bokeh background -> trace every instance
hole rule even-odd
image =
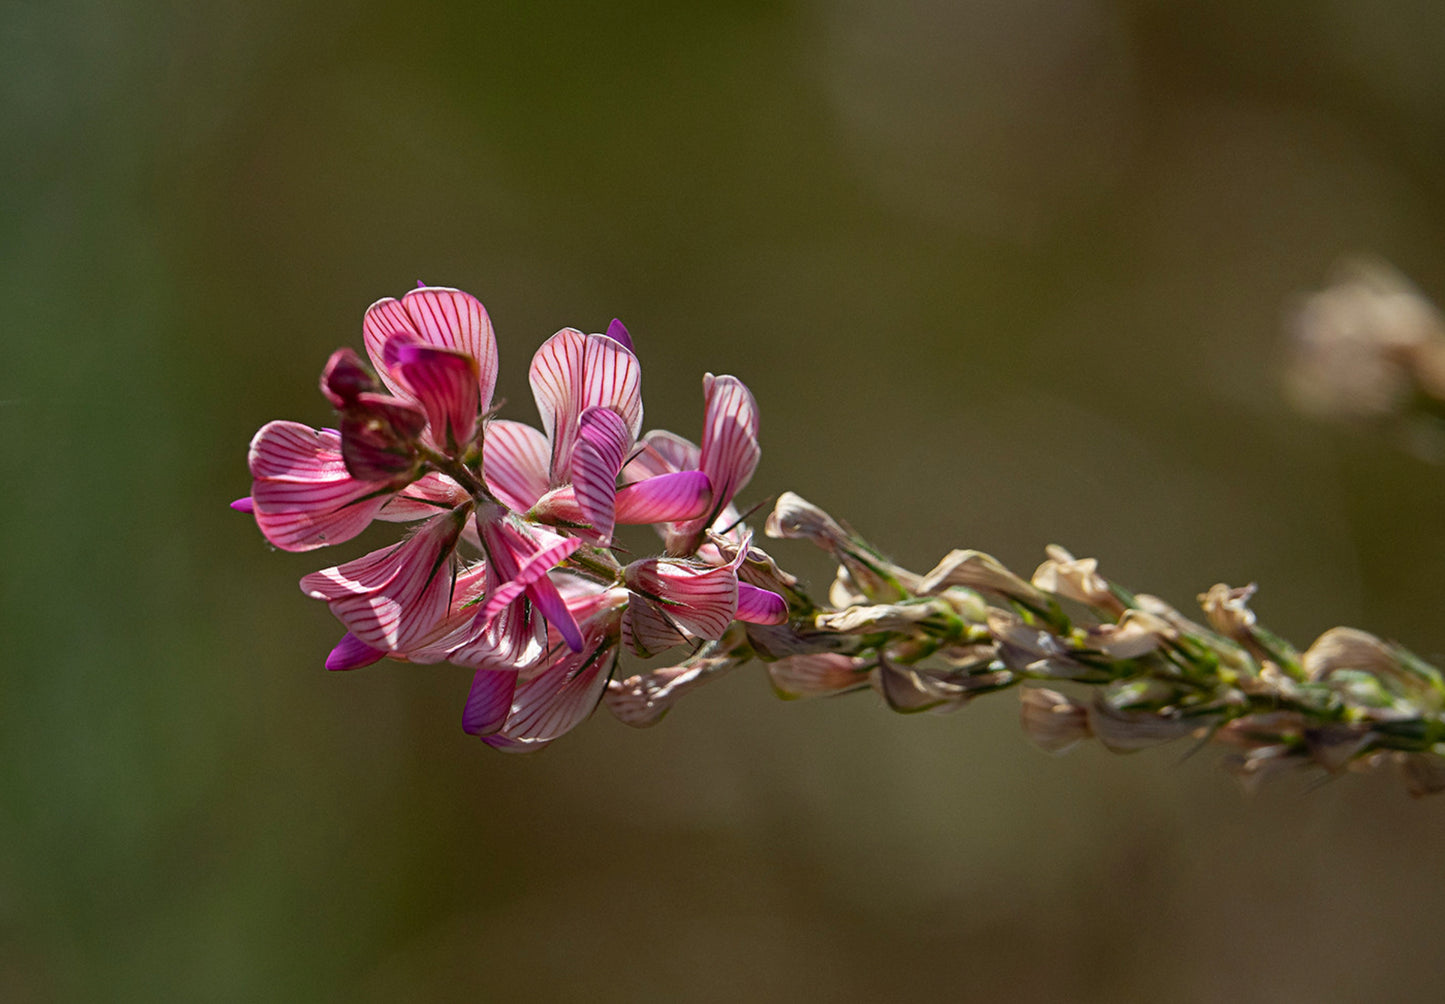
[[[244,449],[255,428],[277,416],[325,424],[315,376],[333,347],[358,344],[363,308],[422,279],[479,294],[498,327],[509,416],[533,419],[524,368],[536,344],[559,327],[628,322],[644,362],[648,424],[698,435],[703,371],[738,373],[764,414],[764,460],[744,502],[797,489],[919,569],[953,546],[981,547],[1027,574],[1051,541],[1100,558],[1111,578],[1184,604],[1216,581],[1258,582],[1264,622],[1303,644],[1332,624],[1353,623],[1445,659],[1445,472],[1379,439],[1294,416],[1280,395],[1282,313],[1345,252],[1383,254],[1435,296],[1445,294],[1445,11],[1436,1],[1066,0],[613,4],[17,1],[0,13],[0,290],[8,307],[0,342],[0,998],[9,1001],[809,1000],[1340,1001],[1429,999],[1440,984],[1445,799],[1411,802],[1389,775],[1277,784],[1244,798],[1212,750],[1044,756],[1020,735],[1013,695],[988,698],[953,716],[895,717],[869,694],[808,704],[777,702],[756,666],[691,697],[652,731],[631,731],[604,714],[533,759],[494,755],[459,729],[466,671],[389,665],[332,676],[320,664],[340,630],[293,582],[330,556],[277,554],[225,503],[248,491]],[[821,581],[823,565],[800,545],[775,552]]]

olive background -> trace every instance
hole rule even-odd
[[[1185,607],[1214,582],[1258,582],[1261,620],[1302,645],[1333,624],[1354,624],[1445,659],[1445,472],[1381,437],[1296,416],[1280,394],[1281,318],[1345,253],[1374,252],[1445,298],[1445,13],[1437,2],[1073,0],[612,4],[19,0],[0,12],[0,291],[7,306],[0,342],[0,998],[9,1001],[813,1000],[1336,1001],[1428,999],[1440,986],[1445,799],[1411,801],[1390,774],[1284,780],[1246,798],[1210,749],[1043,755],[1019,733],[1015,695],[994,695],[950,716],[894,716],[870,693],[817,702],[779,702],[756,664],[690,697],[653,730],[633,731],[602,713],[537,757],[496,755],[460,730],[465,670],[388,664],[340,675],[321,668],[340,627],[293,584],[306,571],[362,553],[366,541],[304,556],[274,552],[226,503],[248,491],[247,439],[270,418],[328,422],[315,379],[332,348],[359,344],[364,307],[425,280],[478,294],[498,330],[507,417],[535,420],[525,365],[556,328],[628,323],[643,361],[647,425],[698,436],[703,372],[734,373],[751,385],[763,414],[763,460],[743,504],[792,489],[840,516],[903,563],[924,570],[952,547],[979,547],[1027,575],[1052,541],[1100,558],[1105,575]],[[803,544],[779,543],[773,553],[823,591],[827,566]]]

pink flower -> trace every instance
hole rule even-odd
[[[647,523],[686,518],[705,510],[711,495],[706,478],[694,475],[647,479],[618,488],[617,479],[641,427],[640,368],[624,326],[614,320],[608,335],[587,335],[570,328],[558,331],[535,354],[529,375],[544,432],[516,422],[496,421],[489,425],[484,467],[488,487],[511,507],[557,525],[587,531],[590,538],[606,546],[617,523]]]
[[[287,551],[307,551],[354,538],[376,517],[396,489],[388,480],[362,480],[351,476],[343,459],[341,435],[331,430],[316,430],[297,422],[273,421],[262,427],[252,440],[247,461],[253,478],[250,508],[261,531],[273,545]]]
[[[684,640],[685,634],[704,639],[720,639],[734,619],[765,624],[783,623],[787,618],[787,602],[776,593],[739,582],[736,571],[747,555],[746,538],[731,562],[713,565],[694,558],[654,558],[635,562],[626,567],[624,581],[633,596],[623,620],[623,631],[628,643],[639,655],[650,656]]]
[[[650,432],[643,439],[643,448],[624,470],[624,477],[655,477],[671,472],[700,470],[707,475],[713,491],[710,508],[697,517],[674,523],[665,534],[667,552],[672,555],[694,554],[709,529],[721,531],[732,527],[740,518],[730,502],[751,479],[760,457],[758,408],[750,390],[734,376],[704,376],[705,407],[701,448],[665,430]]]

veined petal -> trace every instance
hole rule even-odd
[[[354,635],[347,632],[329,654],[325,662],[326,669],[334,671],[351,670],[373,664],[386,656],[387,652],[369,647]]]
[[[462,352],[423,344],[404,344],[395,351],[399,373],[427,414],[433,445],[450,453],[454,453],[472,441],[477,429],[479,406],[476,359]]]
[[[347,478],[312,482],[275,479],[258,480],[253,484],[252,503],[257,526],[275,547],[294,552],[306,551],[346,541],[360,534],[370,523],[390,496],[384,485]]]
[[[462,666],[492,669],[521,670],[535,665],[547,653],[547,626],[541,616],[526,603],[513,603],[485,622],[473,616],[471,638],[447,654],[446,661]]]
[[[400,301],[385,297],[368,308],[363,325],[364,345],[382,379],[394,393],[405,393],[405,389],[384,363],[384,345],[395,334],[408,333],[433,346],[456,350],[473,358],[477,364],[476,377],[480,407],[484,411],[490,407],[498,370],[497,346],[491,322],[483,306],[475,297],[455,289],[436,287],[426,287],[408,291]]]
[[[574,653],[583,649],[583,639],[581,631],[570,609],[550,579],[545,574],[527,586],[527,595],[546,619],[550,628],[554,629]]]
[[[301,580],[303,591],[314,598],[327,600],[333,613],[360,642],[376,650],[404,652],[413,645],[425,644],[449,612],[452,596],[454,564],[450,559],[469,509],[463,506],[453,512],[432,518],[414,537],[395,547],[374,552],[352,562],[310,574]]]
[[[468,494],[455,481],[440,472],[432,471],[412,483],[390,498],[376,518],[390,522],[405,522],[433,516],[467,502]]]
[[[463,728],[468,733],[481,736],[489,735],[498,731],[506,721],[517,686],[518,674],[516,670],[482,668],[475,673],[463,713]]]
[[[581,414],[590,407],[609,407],[621,416],[631,436],[635,438],[641,427],[640,365],[632,352],[616,340],[603,335],[586,335],[569,327],[558,332],[538,349],[528,374],[544,428],[552,447],[549,474],[553,486],[567,480]]]
[[[645,434],[623,471],[623,479],[627,481],[638,481],[668,473],[699,470],[701,454],[699,447],[682,437],[665,430],[652,430]]]
[[[499,534],[483,530],[483,538],[488,541],[489,554],[510,548],[508,559],[494,558],[498,565],[514,565],[514,571],[501,573],[505,578],[484,603],[478,616],[481,621],[488,620],[527,591],[529,587],[545,577],[547,572],[576,551],[582,541],[571,537],[557,537],[546,545],[538,546],[535,541],[527,541],[535,549],[528,553],[522,550],[528,545],[511,541],[498,545]]]
[[[417,440],[428,423],[423,410],[403,399],[377,393],[365,392],[357,395],[341,414],[341,450],[347,471],[357,479],[383,481],[401,477],[414,470],[417,463]]]
[[[736,616],[738,597],[738,583],[735,570],[732,566],[704,566],[688,562],[665,559],[649,559],[628,565],[624,579],[629,588],[654,601],[678,625],[698,637],[716,639],[721,637]]]
[[[665,614],[661,612],[653,602],[634,593],[623,615],[621,625],[622,643],[641,658],[648,658],[685,642],[686,638]]]
[[[695,470],[685,470],[653,476],[618,489],[615,501],[615,518],[617,523],[629,525],[689,520],[705,515],[709,509],[712,496],[710,483],[706,474]]]
[[[783,597],[772,591],[753,586],[739,581],[736,619],[749,623],[762,624],[784,624],[788,618],[788,606]]]
[[[759,461],[761,452],[758,439],[759,420],[756,402],[747,387],[735,377],[706,374],[704,378],[705,409],[700,468],[709,475],[713,489],[713,513],[720,512],[750,480]]]
[[[616,660],[616,646],[594,643],[584,651],[563,656],[535,676],[517,686],[506,722],[500,731],[502,736],[514,742],[533,744],[549,742],[573,729],[590,715],[599,703]]]
[[[519,422],[498,419],[487,423],[483,447],[485,480],[490,490],[513,510],[526,513],[549,489],[549,451],[546,436],[534,428]]]
[[[298,422],[286,421],[272,421],[263,426],[252,439],[248,453],[248,465],[254,479],[286,479],[298,481],[344,480],[349,478],[341,452],[341,437],[331,430],[317,430]]]
[[[610,543],[615,524],[616,481],[632,438],[621,416],[607,407],[591,407],[583,412],[579,421],[579,439],[576,445],[571,466],[572,481],[579,507],[603,545]]]

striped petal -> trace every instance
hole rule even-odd
[[[651,601],[634,594],[623,614],[621,629],[622,643],[641,658],[648,658],[685,642],[686,638],[667,616]]]
[[[378,650],[404,653],[409,647],[426,643],[449,612],[452,596],[454,562],[450,560],[468,511],[465,507],[432,519],[412,538],[392,548],[374,552],[352,562],[310,574],[300,581],[306,595],[327,601],[333,613],[361,643]]]
[[[620,343],[603,335],[587,335],[570,328],[559,331],[540,347],[531,364],[529,378],[547,437],[552,446],[549,472],[551,485],[566,482],[583,412],[590,407],[609,407],[622,417],[631,436],[635,438],[641,427],[640,367],[634,354]]]
[[[736,619],[749,623],[769,625],[785,623],[788,619],[788,606],[783,597],[772,591],[753,586],[739,581]]]
[[[486,424],[483,450],[485,481],[490,490],[513,510],[526,513],[549,489],[548,467],[549,451],[546,436],[534,428],[519,422],[497,419]]]
[[[306,551],[346,541],[360,534],[372,522],[391,494],[384,486],[355,480],[306,482],[268,479],[254,482],[251,498],[257,525],[270,543],[281,549],[295,552]]]
[[[390,522],[407,522],[437,515],[441,511],[450,510],[467,501],[468,495],[455,481],[443,474],[433,471],[413,482],[388,500],[376,518]]]
[[[518,674],[515,669],[478,669],[474,677],[463,713],[463,729],[470,734],[484,736],[497,732],[504,724],[510,711],[517,686]]]
[[[627,587],[654,601],[678,625],[699,638],[719,639],[735,618],[738,601],[738,583],[735,570],[730,566],[704,566],[688,562],[663,559],[647,559],[628,566],[625,573]]]
[[[571,468],[572,481],[577,502],[585,519],[591,526],[603,547],[610,543],[615,524],[616,481],[632,438],[621,416],[609,408],[593,407],[583,412],[579,421],[579,438],[575,448]]]
[[[248,465],[254,479],[275,478],[303,481],[342,480],[350,478],[341,455],[341,440],[338,434],[329,430],[317,430],[298,422],[273,421],[262,427],[252,439],[248,454]]]
[[[600,701],[616,661],[616,646],[594,643],[585,651],[566,655],[558,659],[540,673],[517,686],[505,724],[499,735],[513,744],[533,746],[550,742],[576,727],[594,711]]]
[[[409,291],[399,300],[387,298],[378,301],[368,308],[363,324],[364,345],[381,378],[394,393],[405,393],[406,389],[384,363],[384,346],[390,338],[399,334],[412,334],[428,345],[460,352],[473,358],[477,363],[476,378],[481,411],[490,408],[498,371],[498,353],[493,328],[484,307],[475,297],[455,289],[436,287],[425,287]]]
[[[704,515],[709,509],[712,496],[710,482],[702,471],[688,470],[656,475],[618,489],[615,501],[615,518],[617,523],[628,525],[657,523],[692,519]]]
[[[750,480],[760,459],[759,418],[755,400],[744,384],[735,377],[706,374],[704,378],[705,407],[704,424],[699,468],[709,475],[713,490],[711,515],[686,528],[690,532],[700,532],[710,526],[715,518]]]
[[[623,479],[629,481],[638,481],[659,475],[681,471],[697,471],[700,467],[701,452],[697,446],[684,438],[665,430],[652,430],[642,437],[638,447],[624,468]]]
[[[373,664],[386,656],[387,652],[369,647],[354,635],[348,632],[329,654],[324,664],[328,670],[337,671],[351,670]]]
[[[473,438],[477,430],[479,405],[476,361],[469,355],[457,351],[428,345],[406,343],[396,349],[397,370],[426,413],[433,445],[450,454],[459,453]]]
[[[533,666],[544,657],[547,651],[547,626],[542,617],[528,604],[513,603],[482,624],[474,616],[469,640],[447,653],[446,661],[469,668],[519,670]]]

